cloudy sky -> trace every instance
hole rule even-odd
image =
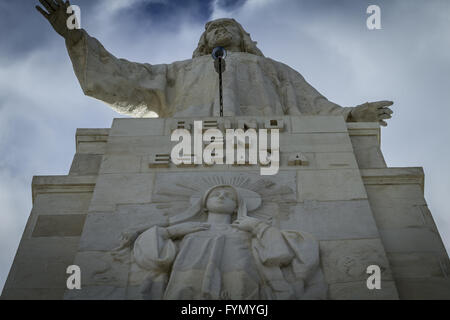
[[[166,63],[190,58],[207,21],[222,17],[232,17],[239,21],[251,35],[265,55],[289,65],[298,71],[316,88],[330,100],[344,106],[354,106],[364,102],[386,99],[393,100],[395,113],[387,128],[382,128],[382,149],[389,167],[422,166],[426,173],[425,190],[426,197],[448,252],[450,247],[450,112],[450,1],[446,0],[236,0],[72,0],[82,8],[82,27],[102,42],[106,48],[116,56],[139,62]],[[31,209],[31,180],[34,175],[67,175],[75,150],[74,139],[76,128],[108,128],[117,114],[101,102],[83,95],[73,71],[63,41],[34,9],[37,0],[0,0],[0,291],[3,286]],[[380,5],[382,15],[382,30],[369,31],[366,26],[366,9],[371,4]]]

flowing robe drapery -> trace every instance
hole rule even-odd
[[[161,117],[197,117],[219,116],[219,104],[218,75],[215,71],[212,58],[208,55],[169,64],[159,64],[137,63],[117,58],[111,54],[95,39],[82,30],[82,38],[74,44],[68,44],[67,47],[76,75],[85,94],[105,102],[118,112],[136,117],[147,117],[154,111]],[[284,64],[268,58],[247,53],[229,52],[226,61],[226,71],[223,75],[224,116],[235,116],[330,115],[342,115],[346,120],[352,108],[344,108],[329,101],[310,85],[305,80],[298,72]]]
[[[151,228],[140,235],[134,245],[134,259],[139,266],[149,272],[143,287],[143,297],[150,299],[258,299],[325,299],[327,290],[319,264],[319,255],[318,242],[308,235],[292,231],[281,231],[262,222],[254,234],[239,230],[228,225],[222,226],[211,225],[211,229],[187,234],[178,245],[169,238],[165,228],[157,226]]]

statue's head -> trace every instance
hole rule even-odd
[[[208,212],[212,212],[222,214],[231,215],[237,211],[238,205],[238,196],[236,190],[230,186],[218,186],[209,190],[208,194],[205,195],[204,204],[204,209]]]
[[[233,19],[223,18],[208,22],[205,26],[205,30],[200,39],[197,49],[194,51],[193,58],[211,54],[213,49],[216,47],[221,46],[229,51],[242,52],[263,56],[262,52],[257,48],[256,43],[250,38],[250,34],[248,34],[238,22]]]
[[[247,215],[247,206],[246,199],[240,195],[236,188],[230,185],[219,184],[212,187],[204,192],[202,196],[194,202],[192,206],[185,211],[176,216],[172,217],[169,222],[171,224],[175,224],[187,221],[201,221],[206,219],[208,212],[213,212],[215,213],[232,215],[232,220],[239,218],[246,217]]]

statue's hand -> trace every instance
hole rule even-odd
[[[238,219],[233,222],[232,227],[234,227],[246,232],[255,233],[256,229],[259,224],[263,223],[261,220],[246,216],[248,217]]]
[[[351,111],[350,118],[351,121],[360,122],[379,122],[383,126],[387,126],[386,119],[390,119],[392,117],[393,111],[388,107],[394,104],[392,101],[378,101],[376,102],[368,102],[364,104],[357,106]]]
[[[67,9],[70,5],[69,1],[55,0],[39,0],[40,4],[48,11],[45,11],[41,6],[36,6],[36,8],[49,22],[52,26],[56,32],[66,39],[68,38],[69,32],[74,31],[79,31],[77,30],[69,30],[67,26],[67,21],[69,17],[69,14],[67,14]]]
[[[185,222],[187,223],[183,223],[171,226],[166,229],[171,239],[181,238],[190,233],[206,230],[210,228],[210,225],[206,223],[192,222]]]

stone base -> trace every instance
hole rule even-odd
[[[450,299],[449,259],[423,195],[424,177],[422,168],[387,168],[380,147],[380,129],[376,123],[345,123],[342,117],[319,116],[309,117],[280,116],[273,119],[261,117],[236,117],[195,119],[217,121],[217,127],[222,130],[226,122],[234,129],[246,121],[254,120],[259,128],[273,125],[275,120],[283,126],[280,131],[280,170],[276,176],[261,176],[258,165],[241,166],[225,165],[178,167],[165,160],[155,167],[155,157],[170,154],[173,145],[170,141],[170,133],[180,122],[191,123],[193,119],[115,119],[111,129],[78,129],[76,137],[77,150],[68,176],[38,177],[33,178],[33,207],[1,299],[141,299],[139,288],[146,274],[134,263],[114,258],[110,252],[118,246],[122,231],[144,224],[157,225],[176,215],[190,205],[190,199],[215,184],[222,183],[244,186],[262,196],[262,206],[250,215],[269,222],[277,228],[309,232],[319,241],[321,265],[328,288],[328,299]],[[73,264],[80,265],[82,272],[82,290],[66,290],[66,267]],[[381,269],[381,290],[369,290],[366,285],[368,265],[378,265]],[[291,161],[295,153],[301,153],[303,161]]]

